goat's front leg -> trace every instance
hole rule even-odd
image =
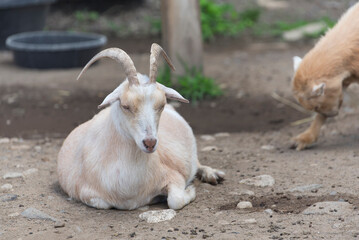
[[[308,129],[291,140],[293,141],[291,148],[296,148],[297,152],[304,149],[311,144],[317,141],[318,138],[320,133],[320,130],[322,126],[325,122],[326,121],[326,117],[324,115],[317,113],[314,120]]]
[[[169,183],[167,187],[168,195],[167,201],[169,208],[176,210],[181,209],[188,204],[194,200],[196,196],[195,189],[196,188],[192,185],[186,186],[185,180],[183,178],[181,179],[177,179],[174,181]]]

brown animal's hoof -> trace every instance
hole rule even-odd
[[[300,151],[306,148],[310,145],[316,142],[317,138],[315,135],[310,132],[305,132],[292,139],[291,149],[295,149],[298,151]]]

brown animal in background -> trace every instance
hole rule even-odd
[[[336,116],[341,106],[343,98],[343,89],[347,88],[351,83],[359,83],[359,2],[346,12],[341,18],[335,27],[327,32],[326,34],[304,58],[294,57],[294,67],[295,73],[293,81],[292,88],[294,95],[301,105],[308,110],[316,112],[316,116],[310,127],[304,132],[293,139],[293,146],[298,150],[302,150],[317,140],[322,126],[327,118]]]

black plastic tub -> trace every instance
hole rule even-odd
[[[8,36],[18,33],[22,32],[43,30],[45,23],[46,16],[49,8],[50,4],[55,2],[55,0],[0,0],[0,49],[5,49],[5,41]]]
[[[44,31],[42,32],[32,32],[22,33],[10,36],[6,41],[6,46],[13,51],[14,59],[16,64],[22,67],[43,69],[54,68],[64,68],[83,67],[94,55],[98,53],[103,45],[107,43],[107,38],[103,35],[88,33],[62,32],[54,31]]]

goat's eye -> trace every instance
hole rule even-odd
[[[130,111],[130,107],[127,105],[121,105],[123,109],[128,110],[126,111]]]

